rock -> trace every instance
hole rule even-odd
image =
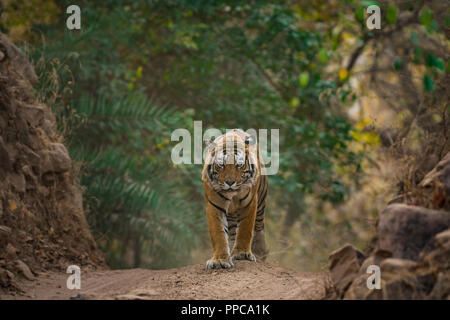
[[[30,148],[29,147],[25,145],[21,145],[21,153],[25,159],[27,163],[28,163],[34,168],[38,168],[40,164],[40,156]]]
[[[8,286],[8,285],[10,281],[9,276],[8,278],[7,270],[0,268],[0,287],[4,287]]]
[[[5,142],[2,147],[3,150],[1,151],[5,152],[6,157],[7,155],[8,160],[6,160],[10,165],[11,163],[11,170],[17,159],[19,153],[15,145],[8,143]],[[7,168],[5,167],[4,167],[5,169]]]
[[[11,234],[11,228],[10,228],[6,226],[0,225],[0,258],[1,256],[1,251],[7,244]],[[1,213],[0,216],[1,218]],[[0,202],[1,204],[1,200]]]
[[[26,189],[26,184],[25,177],[20,173],[11,173],[10,176],[9,175],[11,185],[14,187],[15,191],[16,191],[20,193],[25,193]]]
[[[392,253],[388,251],[378,249],[362,263],[359,273],[360,274],[366,274],[367,270],[367,268],[371,265],[375,265],[379,266],[381,262],[385,259],[392,257]]]
[[[11,272],[7,270],[6,271],[7,276],[10,280],[14,280],[15,278],[14,274]]]
[[[354,279],[357,277],[362,264],[365,258],[364,254],[357,249],[353,245],[348,244],[331,253],[329,260],[329,268],[334,287],[338,296],[343,297],[346,291]]]
[[[378,289],[369,289],[367,285],[367,281],[370,274],[360,274],[355,278],[346,292],[343,299],[348,300],[360,300],[364,299],[371,300],[377,300],[382,299],[382,291]]]
[[[32,184],[27,184],[26,186],[27,190],[33,189],[38,183],[37,179],[30,166],[26,165],[22,167],[22,171],[27,179],[27,180],[32,181]]]
[[[0,239],[4,237],[4,238],[8,238],[11,233],[11,228],[8,227],[3,225],[0,225]]]
[[[130,292],[131,295],[134,295],[142,297],[147,296],[154,296],[159,294],[159,292],[155,290],[150,288],[145,288],[147,289],[136,289]]]
[[[34,276],[30,269],[23,261],[18,259],[18,260],[15,261],[15,266],[20,274],[24,276],[27,280],[34,280],[35,277]]]
[[[35,127],[36,127],[43,121],[45,113],[45,109],[41,106],[37,105],[39,106],[25,106],[21,108],[18,111],[18,117],[26,121],[30,126]]]
[[[410,270],[416,267],[417,267],[418,263],[414,261],[410,260],[401,259],[393,258],[390,258],[383,260],[380,265],[380,267],[382,274],[386,273],[387,272],[393,273],[397,273],[401,272],[405,270]]]
[[[440,233],[435,236],[434,241],[434,248],[431,250],[422,252],[421,257],[424,262],[431,268],[436,271],[450,270],[450,229]]]
[[[123,295],[118,295],[114,298],[117,300],[149,300],[149,298],[147,297],[140,296],[129,294],[125,294]]]
[[[12,167],[13,163],[12,162],[5,144],[2,137],[0,135],[0,166],[6,170],[7,171],[12,171]]]
[[[69,171],[71,167],[71,160],[69,156],[68,152],[66,148],[63,144],[57,143],[51,143],[48,149],[43,151],[40,155],[41,159],[41,170],[42,174],[51,173],[63,173]]]
[[[397,278],[390,281],[382,284],[382,291],[383,299],[390,300],[409,300],[416,299],[423,300],[424,296],[419,289],[421,287],[420,284],[414,276],[404,274],[406,275],[399,275]]]
[[[14,65],[18,72],[22,74],[31,84],[37,83],[38,79],[34,70],[31,64],[27,60],[26,56],[21,52],[19,48],[12,43],[4,34],[0,33],[0,42],[3,47],[1,51],[6,55],[2,60],[11,59]]]
[[[10,243],[9,242],[6,246],[5,251],[5,255],[6,259],[11,260],[15,259],[17,255],[17,249]]]
[[[438,274],[437,280],[435,285],[431,292],[428,296],[427,298],[430,299],[449,300],[450,298],[450,275],[448,271],[446,273],[442,272]]]
[[[434,240],[437,245],[445,249],[450,249],[450,229],[448,229],[436,235]]]
[[[79,292],[79,293],[76,294],[78,295],[72,296],[68,299],[73,300],[87,300],[88,298],[83,292]]]
[[[418,260],[420,251],[428,245],[436,234],[450,227],[450,215],[448,212],[429,209],[401,204],[392,204],[385,208],[380,214],[380,218],[378,226],[378,248],[392,252],[394,258]]]

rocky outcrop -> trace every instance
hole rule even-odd
[[[24,55],[4,35],[0,33],[0,257],[0,289],[14,288],[15,278],[20,277],[32,280],[36,272],[56,268],[64,269],[71,264],[97,266],[103,265],[103,261],[87,225],[83,210],[80,190],[74,183],[74,178],[71,171],[72,163],[68,152],[55,128],[55,118],[47,106],[36,100],[33,86],[37,81],[36,74]]]
[[[361,265],[365,258],[364,254],[353,246],[349,244],[341,248],[334,251],[330,256],[330,265],[329,267],[332,281],[333,281],[335,290],[337,295],[342,298],[354,279],[356,274],[359,272]]]
[[[395,203],[390,204],[380,213],[375,240],[375,247],[363,262],[359,257],[364,255],[351,245],[347,245],[333,252],[330,256],[330,270],[333,287],[328,298],[347,299],[450,299],[450,213],[447,206],[450,198],[450,152],[438,164],[424,179],[420,184],[415,197],[408,195],[409,202],[424,206]],[[381,283],[380,289],[373,288],[369,290],[368,281],[372,274],[368,266],[379,266]]]
[[[448,211],[433,210],[415,206],[410,206],[403,204],[393,204],[386,207],[380,214],[378,226],[378,248],[391,252],[394,258],[417,260],[421,251],[425,248],[430,245],[434,235],[450,227],[450,215]]]

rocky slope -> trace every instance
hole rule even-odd
[[[427,174],[415,192],[398,197],[393,201],[380,213],[377,228],[377,234],[373,241],[373,248],[367,256],[350,244],[335,251],[330,255],[330,271],[333,284],[333,293],[327,298],[348,299],[450,299],[450,153],[448,153],[431,172]],[[367,274],[367,268],[371,265],[379,266],[381,274],[381,289],[368,289],[367,282],[373,271]]]
[[[0,34],[0,290],[18,290],[17,281],[22,277],[33,279],[36,272],[48,269],[65,269],[69,264],[99,266],[103,265],[103,261],[90,232],[83,211],[81,194],[75,183],[71,172],[72,164],[67,150],[55,129],[55,118],[46,106],[36,100],[33,85],[37,80],[34,70],[25,57],[14,44],[9,41],[5,35]]]

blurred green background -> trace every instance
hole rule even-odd
[[[203,128],[280,129],[280,168],[278,174],[270,177],[266,230],[270,249],[269,260],[302,271],[320,270],[326,267],[328,253],[348,241],[364,247],[373,233],[377,213],[394,194],[410,189],[449,147],[449,37],[450,11],[447,1],[240,1],[160,0],[119,1],[1,0],[0,29],[25,51],[35,66],[39,79],[37,94],[56,113],[59,128],[74,160],[84,195],[86,214],[97,242],[113,268],[141,267],[165,268],[203,262],[211,255],[205,219],[200,165],[172,165],[170,154],[175,142],[170,141],[171,132],[178,127],[193,131],[193,120],[203,120]],[[365,8],[373,3],[381,7],[381,30],[367,30]],[[75,3],[81,8],[81,30],[68,30],[66,8]]]

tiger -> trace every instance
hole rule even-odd
[[[268,188],[268,177],[260,172],[265,168],[260,153],[256,138],[240,129],[234,129],[218,137],[207,145],[205,160],[202,172],[202,180],[206,205],[207,222],[213,250],[213,256],[206,263],[206,269],[234,268],[233,260],[243,260],[256,261],[256,257],[264,261],[268,253],[266,246],[264,226],[264,217],[266,206],[266,200]]]

